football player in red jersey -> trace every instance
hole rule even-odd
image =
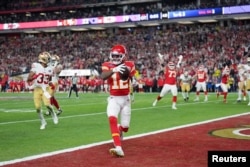
[[[222,90],[221,94],[224,96],[223,102],[225,103],[227,102],[228,86],[228,82],[230,74],[230,68],[226,65],[224,69],[222,71],[221,77],[221,81],[220,86]],[[217,97],[219,97],[220,93],[218,91],[217,93]]]
[[[131,81],[130,83],[130,78],[134,76],[135,72],[135,67],[134,62],[125,60],[127,52],[124,45],[114,45],[110,52],[110,61],[102,63],[102,69],[101,78],[108,81],[107,82],[109,86],[109,90],[110,96],[108,97],[107,114],[111,133],[114,144],[115,147],[109,150],[112,155],[119,157],[123,157],[124,153],[121,146],[122,134],[123,132],[127,132],[129,128],[130,124],[131,114],[131,106],[130,87]],[[130,77],[126,80],[121,80],[119,73],[123,73],[126,66],[130,71]],[[120,123],[119,123],[118,117],[120,114]]]
[[[165,95],[166,94],[170,91],[171,91],[172,95],[172,109],[176,110],[177,109],[176,106],[178,92],[177,87],[177,70],[175,64],[173,62],[169,62],[167,66],[166,68],[165,66],[165,73],[164,71],[165,78],[164,85],[160,93],[157,97],[153,103],[153,106],[156,106],[157,102],[162,99]],[[177,64],[177,68],[179,68],[182,60],[182,55],[180,55],[179,58],[179,60]]]
[[[205,97],[204,101],[206,102],[208,99],[208,95],[207,97],[208,91],[207,93],[206,83],[208,79],[207,72],[205,70],[203,65],[200,65],[194,77],[195,79],[196,77],[196,97],[194,101],[199,101],[199,96],[201,88],[202,89],[204,93]]]

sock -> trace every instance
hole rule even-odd
[[[163,97],[158,96],[157,98],[157,102],[158,101]]]
[[[52,99],[52,103],[51,104],[55,106],[57,109],[58,110],[60,108],[58,103],[54,96],[52,96],[51,99]]]
[[[117,125],[117,118],[113,116],[111,116],[110,118],[109,116],[109,121],[110,129],[113,141],[115,146],[121,146],[121,144],[119,132]]]
[[[172,98],[172,102],[175,103],[177,102],[177,96],[173,96]]]
[[[120,131],[127,132],[128,132],[128,128],[129,130],[128,126],[127,128],[123,127],[120,125],[118,130]]]

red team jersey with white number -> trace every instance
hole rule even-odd
[[[129,79],[125,81],[121,80],[118,72],[114,73],[113,72],[112,76],[107,79],[108,84],[110,89],[110,95],[117,96],[121,96],[128,95],[130,92],[130,84]],[[117,66],[118,65],[115,65],[111,62],[104,62],[102,65],[102,72],[111,70]],[[133,61],[126,61],[124,62],[125,66],[126,66],[130,68],[130,77],[134,76],[135,72],[135,66]]]
[[[165,79],[164,84],[175,85],[176,85],[176,82],[177,72],[174,68],[174,70],[172,70],[167,67],[166,66],[165,75]]]
[[[198,70],[196,74],[197,74],[197,81],[200,82],[205,82],[207,79],[207,73],[204,71],[200,71]]]

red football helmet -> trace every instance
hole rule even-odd
[[[125,58],[126,53],[127,53],[126,49],[124,45],[116,45],[112,47],[110,54],[110,61],[117,65],[122,63],[122,62]]]
[[[168,64],[168,68],[172,70],[175,69],[175,64],[173,62],[169,62]]]

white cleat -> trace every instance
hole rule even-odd
[[[199,101],[199,98],[195,98],[194,101]]]
[[[209,100],[206,98],[205,97],[204,102],[207,102]]]
[[[53,114],[52,112],[51,114],[54,124],[58,124],[58,119],[57,115],[53,110]]]
[[[174,110],[177,110],[176,106],[172,106],[173,111]]]
[[[249,101],[248,106],[250,106],[250,102]]]
[[[152,106],[156,106],[157,102],[157,100],[155,100],[152,105]]]
[[[112,148],[108,151],[114,156],[119,157],[124,157],[124,153],[121,147],[115,147],[117,148]]]
[[[243,101],[246,101],[246,97],[243,97]]]
[[[41,124],[40,129],[40,130],[44,130],[47,124],[46,122],[45,122]]]

